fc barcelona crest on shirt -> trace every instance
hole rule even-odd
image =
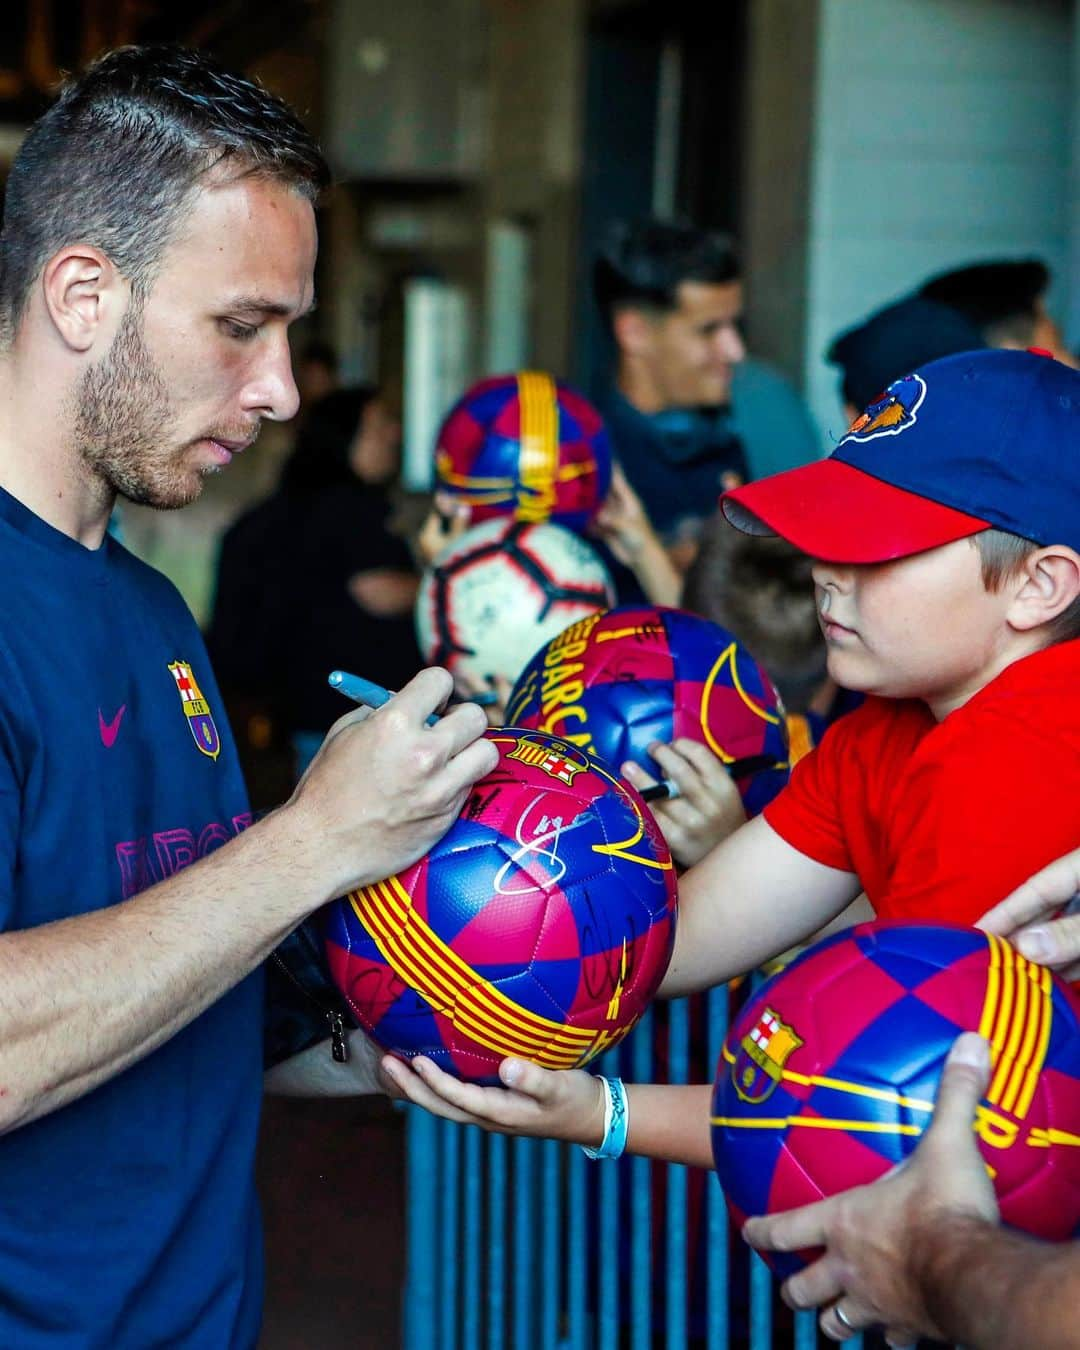
[[[189,729],[199,751],[216,761],[221,748],[220,737],[208,704],[204,698],[190,666],[183,662],[178,661],[169,664],[168,669],[174,678]]]
[[[763,1101],[769,1097],[781,1081],[785,1064],[790,1056],[804,1042],[790,1027],[783,1023],[772,1009],[766,1008],[757,1023],[743,1039],[731,1067],[733,1084],[739,1097],[746,1101],[755,1103]]]

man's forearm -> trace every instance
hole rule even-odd
[[[6,1132],[61,1106],[118,1073],[168,1039],[260,963],[297,922],[328,897],[318,892],[317,870],[285,812],[277,812],[207,858],[128,901],[65,920],[0,935],[0,1132]]]
[[[911,1240],[919,1287],[931,1319],[944,1335],[974,1350],[1071,1350],[1080,1347],[1080,1323],[1075,1312],[1080,1298],[1080,1243],[1046,1244],[977,1218],[929,1216]]]

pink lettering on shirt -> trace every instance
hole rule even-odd
[[[228,825],[218,822],[211,822],[204,826],[197,836],[189,828],[181,827],[155,832],[151,837],[119,842],[114,846],[120,874],[122,899],[128,899],[150,886],[168,878],[194,862],[208,855],[250,826],[252,819],[250,811],[233,816]]]

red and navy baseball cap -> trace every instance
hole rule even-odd
[[[839,563],[877,563],[907,556],[995,527],[1043,545],[1064,544],[1080,551],[1080,372],[1035,351],[981,350],[954,355],[927,364],[890,385],[853,424],[828,458],[747,484],[721,496],[721,508],[732,525],[750,534],[778,534],[812,557]]]

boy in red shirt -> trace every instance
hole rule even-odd
[[[747,485],[722,498],[729,521],[746,531],[781,534],[811,556],[831,676],[840,686],[868,694],[865,705],[839,721],[794,771],[788,788],[758,817],[737,830],[682,877],[676,946],[660,994],[671,998],[702,990],[760,965],[817,932],[864,889],[878,916],[974,922],[1030,875],[1080,842],[1075,803],[1080,793],[1080,533],[1080,374],[1040,353],[994,350],[944,358],[895,383],[856,421],[829,458]],[[500,1074],[509,1092],[460,1083],[420,1058],[408,1066],[387,1057],[382,1068],[398,1090],[440,1114],[508,1131],[574,1140],[612,1157],[624,1150],[710,1167],[708,1087],[612,1084],[583,1071],[551,1072],[517,1059],[504,1060]]]

